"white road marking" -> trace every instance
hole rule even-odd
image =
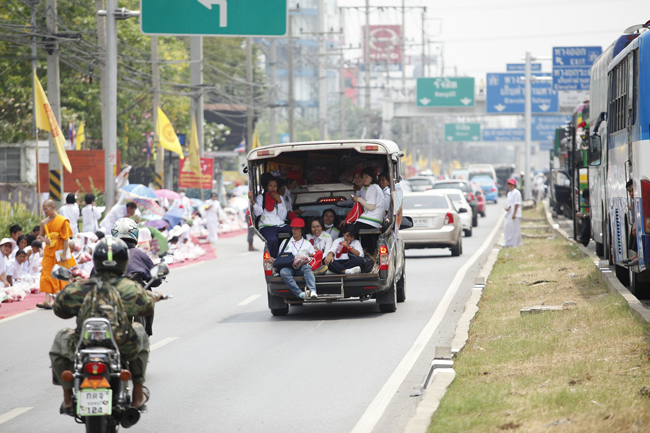
[[[150,351],[153,351],[170,343],[178,339],[180,337],[168,337],[150,346]]]
[[[247,298],[243,301],[236,305],[243,306],[248,305],[260,297],[262,296],[259,294],[255,294],[257,295],[253,295]]]
[[[396,393],[438,327],[442,321],[467,272],[487,249],[493,247],[495,236],[501,228],[505,214],[503,214],[484,243],[458,271],[456,275],[429,321],[425,326],[411,347],[405,355],[387,381],[373,400],[350,433],[370,433],[382,416],[393,397]]]
[[[16,408],[4,414],[0,415],[0,425],[32,409],[32,407],[23,407],[21,408]]]
[[[35,309],[29,310],[12,316],[1,319],[0,318],[0,323],[4,323],[21,317],[34,313],[39,310]],[[0,310],[0,314],[1,316],[1,312]]]

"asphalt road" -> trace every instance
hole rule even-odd
[[[147,384],[152,393],[148,412],[132,430],[147,432],[340,432],[400,432],[412,415],[419,399],[409,395],[422,384],[436,345],[449,346],[463,306],[489,248],[467,272],[440,325],[435,328],[429,341],[421,345],[422,333],[458,271],[484,243],[502,215],[503,202],[488,206],[487,217],[480,219],[472,237],[463,239],[463,255],[452,259],[449,250],[407,250],[407,299],[395,313],[381,314],[375,302],[306,305],[291,308],[287,317],[272,317],[268,310],[260,252],[247,252],[245,236],[220,240],[217,250],[218,259],[174,270],[161,291],[174,295],[174,299],[157,304]],[[75,327],[73,320],[63,321],[47,311],[40,310],[14,319],[0,321],[0,422],[0,432],[59,432],[84,431],[73,419],[57,414],[62,398],[60,388],[51,385],[48,351],[56,331],[63,326]],[[419,356],[401,375],[396,370],[413,352]]]

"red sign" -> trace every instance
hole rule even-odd
[[[189,188],[208,189],[212,189],[213,184],[214,164],[214,160],[211,158],[201,158],[201,170],[202,174],[200,177],[190,170],[190,162],[189,158],[180,159],[179,183],[179,188]]]
[[[62,170],[64,178],[64,188],[65,192],[73,192],[80,189],[76,181],[78,180],[84,190],[89,193],[92,192],[91,185],[91,179],[95,188],[104,191],[105,189],[105,165],[104,150],[83,150],[79,151],[71,150],[65,150],[73,170],[71,174],[64,169]],[[47,163],[39,163],[39,173],[41,188],[42,192],[49,192],[49,176]],[[116,152],[114,164],[119,168],[121,163],[120,156],[120,151]]]
[[[402,64],[401,33],[401,25],[371,25],[369,33],[370,39],[369,44],[370,48],[369,55],[371,63],[397,63]],[[365,36],[365,26],[363,26],[362,33]],[[365,43],[364,45],[364,59],[365,57]]]

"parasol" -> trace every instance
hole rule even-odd
[[[154,201],[153,199],[132,197],[132,201],[143,207],[160,216],[164,215],[164,211],[159,204]]]
[[[148,227],[153,228],[160,230],[164,230],[168,227],[170,223],[167,221],[163,219],[159,219],[155,220],[151,220],[144,223],[144,225]]]
[[[159,189],[154,191],[155,195],[159,198],[163,198],[172,200],[181,199],[182,197],[181,195],[173,191],[166,189]]]
[[[127,196],[132,199],[150,199],[157,200],[158,198],[153,190],[141,184],[131,184],[121,189],[127,194]]]
[[[179,224],[183,219],[183,209],[179,208],[176,208],[171,210],[164,215],[164,219],[168,220],[170,222],[170,226],[173,227]]]

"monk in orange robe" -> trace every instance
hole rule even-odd
[[[44,256],[42,262],[42,271],[40,281],[40,291],[46,293],[46,299],[44,303],[37,304],[38,308],[52,309],[52,299],[69,282],[54,279],[51,274],[53,267],[57,264],[66,268],[74,267],[77,264],[71,254],[68,243],[73,234],[69,220],[57,213],[54,200],[49,199],[44,202],[42,207],[46,218],[41,221],[39,239],[45,244],[44,249]]]

